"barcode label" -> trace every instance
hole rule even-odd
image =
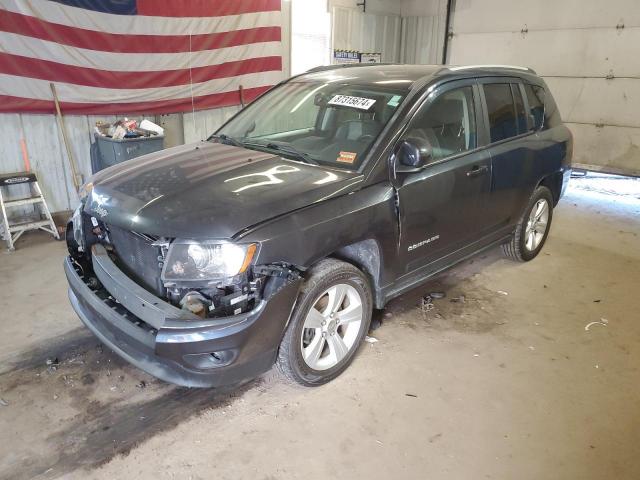
[[[363,110],[367,110],[375,104],[376,100],[362,97],[358,97],[343,95],[336,95],[327,103],[330,105],[335,105],[355,108]]]

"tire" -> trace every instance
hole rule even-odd
[[[277,368],[287,379],[308,387],[319,386],[326,383],[340,375],[351,363],[358,348],[368,331],[372,312],[372,294],[368,279],[362,272],[351,264],[333,259],[326,259],[319,262],[309,270],[309,274],[301,290],[293,313],[280,346],[276,363]],[[358,302],[360,302],[360,314],[358,310]]]
[[[539,186],[534,192],[518,224],[510,241],[502,245],[504,254],[513,260],[522,262],[531,260],[538,255],[545,243],[550,229],[553,213],[553,197],[551,192],[546,186]],[[534,208],[538,213],[539,206],[542,202],[546,202],[547,219],[544,223],[544,230],[541,229],[543,222],[539,220],[533,223],[530,223],[535,216],[533,213]],[[533,231],[534,242],[531,241],[531,235]]]

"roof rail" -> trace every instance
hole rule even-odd
[[[314,73],[323,71],[332,70],[343,68],[356,67],[378,66],[385,65],[394,65],[390,63],[350,63],[352,64],[346,63],[348,64],[337,64],[320,66],[314,67],[306,71],[305,73]]]
[[[492,69],[496,68],[501,69],[506,69],[526,71],[535,74],[537,73],[534,70],[528,67],[507,65],[464,65],[462,66],[454,66],[448,67],[447,66],[448,70],[455,71],[469,69],[481,69],[483,68]]]

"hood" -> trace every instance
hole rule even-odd
[[[105,222],[130,230],[156,236],[191,238],[229,238],[241,231],[258,223],[335,196],[346,194],[357,189],[363,178],[359,174],[292,161],[275,155],[218,143],[202,142],[172,148],[134,159],[99,172],[92,178],[93,188],[84,209]]]

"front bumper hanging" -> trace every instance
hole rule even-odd
[[[65,259],[64,266],[69,285],[69,296],[72,306],[83,322],[98,338],[122,358],[148,373],[168,382],[188,387],[207,387],[227,385],[258,376],[269,369],[274,363],[279,345],[297,296],[301,279],[289,280],[267,300],[262,300],[249,312],[229,317],[204,319],[177,308],[152,294],[131,280],[113,262],[102,245],[93,245],[92,250],[92,261],[94,273],[102,285],[99,289],[91,288],[81,268],[69,257]]]

